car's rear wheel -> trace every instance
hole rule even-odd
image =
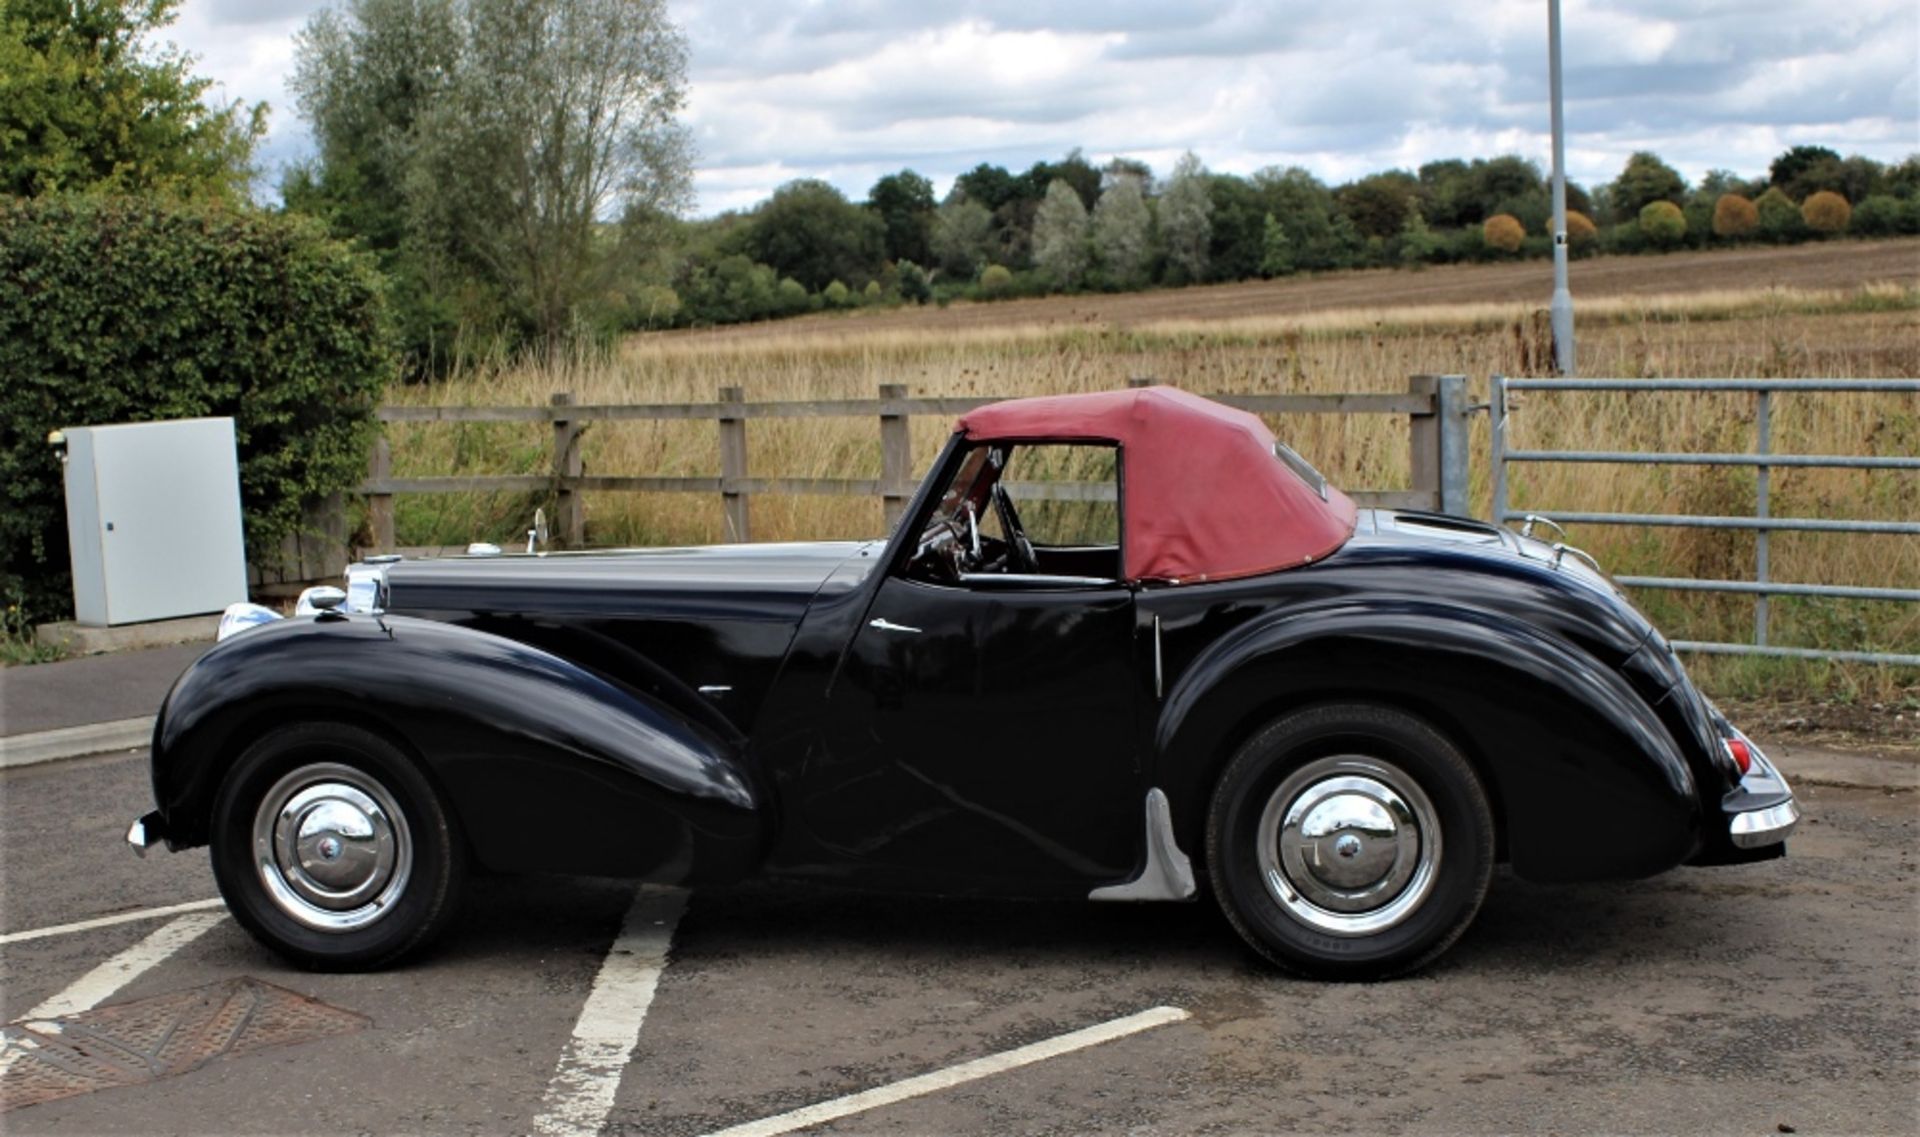
[[[262,942],[300,966],[324,970],[359,970],[387,965],[426,945],[451,919],[465,871],[464,847],[435,788],[407,754],[377,733],[339,722],[310,722],[278,728],[249,746],[224,780],[216,800],[211,837],[213,870],[222,894],[237,920]]]
[[[1214,789],[1207,832],[1208,863],[1216,898],[1233,926],[1258,953],[1285,969],[1320,978],[1375,979],[1414,970],[1441,954],[1462,934],[1482,904],[1494,861],[1494,827],[1488,798],[1472,766],[1452,743],[1423,720],[1391,707],[1353,703],[1316,706],[1285,715],[1255,734],[1235,754]]]

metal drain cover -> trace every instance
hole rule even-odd
[[[250,978],[238,978],[184,991],[99,1008],[59,1019],[23,1021],[0,1029],[0,1112],[110,1087],[133,1085],[189,1071],[215,1059],[362,1029],[370,1019]]]

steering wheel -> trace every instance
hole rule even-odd
[[[996,482],[991,491],[991,501],[1007,537],[1009,546],[1008,559],[1014,572],[1031,574],[1039,571],[1038,558],[1031,541],[1027,538],[1021,525],[1013,501],[1002,484]]]
[[[956,518],[942,518],[931,524],[923,535],[912,562],[934,579],[956,583],[969,568],[971,560],[961,522]]]

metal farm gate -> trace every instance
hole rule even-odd
[[[1920,589],[1774,581],[1769,572],[1769,536],[1774,531],[1837,532],[1883,534],[1898,541],[1920,538],[1920,520],[1879,521],[1773,517],[1769,498],[1771,469],[1817,467],[1920,472],[1920,456],[1785,455],[1772,452],[1771,399],[1780,393],[1920,393],[1920,380],[1848,379],[1514,379],[1494,375],[1490,385],[1493,522],[1524,521],[1702,528],[1753,532],[1756,542],[1753,580],[1719,580],[1682,577],[1616,576],[1619,584],[1636,588],[1751,594],[1754,598],[1754,631],[1751,643],[1675,641],[1675,648],[1706,653],[1759,655],[1920,665],[1920,654],[1784,647],[1769,643],[1769,598],[1780,595],[1920,603]],[[1507,447],[1508,394],[1515,391],[1750,392],[1755,398],[1756,445],[1752,453],[1515,450]],[[1561,511],[1539,506],[1513,510],[1509,504],[1508,465],[1517,462],[1728,466],[1751,467],[1756,471],[1755,508],[1751,516],[1714,516]]]

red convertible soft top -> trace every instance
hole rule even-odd
[[[1256,416],[1171,387],[1157,386],[1120,391],[1011,400],[982,407],[962,417],[957,428],[971,440],[1110,441],[1123,447],[1125,572],[1128,580],[1201,581],[1243,577],[1289,568],[1329,556],[1352,535],[1357,517],[1354,502],[1332,486],[1313,485],[1276,455],[1276,438]]]

